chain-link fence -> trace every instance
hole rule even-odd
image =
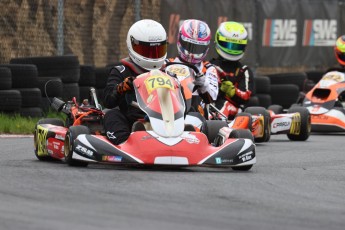
[[[11,58],[20,57],[45,56],[68,54],[73,54],[78,56],[80,64],[89,64],[97,66],[104,66],[117,61],[121,58],[127,56],[126,41],[127,31],[134,21],[144,18],[150,18],[159,21],[160,4],[160,0],[83,0],[77,1],[55,0],[1,0],[0,5],[0,63],[8,63]]]

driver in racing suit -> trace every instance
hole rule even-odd
[[[145,117],[145,113],[140,109],[130,105],[130,101],[135,100],[133,85],[133,80],[136,76],[154,69],[160,69],[164,63],[167,55],[167,35],[165,30],[161,24],[153,20],[148,19],[144,19],[133,24],[129,30],[127,36],[127,46],[129,53],[129,57],[121,60],[121,64],[113,67],[110,71],[104,91],[104,103],[105,107],[111,109],[104,115],[104,126],[107,137],[113,144],[119,144],[127,140],[130,134],[133,123],[139,119]]]
[[[193,92],[192,106],[191,111],[194,109],[204,115],[204,111],[202,107],[200,98],[207,104],[214,102],[216,100],[218,93],[218,77],[217,72],[214,66],[208,62],[204,60],[208,52],[211,38],[211,33],[208,25],[203,21],[192,19],[188,19],[183,22],[179,29],[177,40],[178,57],[166,59],[166,63],[171,62],[178,62],[190,64],[196,66],[202,75],[194,80],[194,84],[198,86],[197,91]]]
[[[215,37],[215,49],[219,56],[209,61],[217,67],[219,78],[220,89],[216,103],[216,107],[230,120],[234,119],[235,115],[240,111],[241,106],[244,106],[249,100],[254,88],[254,84],[253,73],[249,67],[241,63],[240,60],[244,55],[245,50],[247,43],[247,32],[244,26],[239,23],[230,21],[221,23],[216,32]]]

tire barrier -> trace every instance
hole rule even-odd
[[[269,94],[256,94],[256,98],[257,97],[259,102],[259,106],[266,108],[268,108],[272,103],[271,95]]]
[[[54,96],[66,101],[70,100],[75,96],[78,102],[83,99],[89,98],[89,93],[90,87],[95,87],[97,95],[101,104],[103,100],[103,91],[106,85],[109,72],[113,65],[108,65],[104,67],[95,67],[91,65],[80,65],[76,56],[71,55],[63,56],[17,58],[13,58],[9,64],[4,64],[0,65],[0,97],[2,101],[0,105],[0,111],[19,111],[24,115],[35,116],[50,109],[50,102]],[[313,83],[311,79],[315,79],[317,77],[309,77],[317,75],[320,79],[322,73],[309,71],[305,73],[285,73],[273,74],[265,76],[254,76],[255,85],[253,95],[245,107],[256,106],[260,106],[267,108],[272,104],[276,104],[280,105],[284,108],[289,108],[291,104],[295,104],[301,91],[311,88]]]
[[[42,92],[42,97],[57,97],[61,98],[66,101],[75,96],[79,101],[79,87],[78,83],[80,78],[80,66],[79,61],[77,56],[73,55],[65,55],[63,56],[45,56],[14,58],[10,60],[10,64],[30,64],[36,66],[38,74],[38,86]],[[60,79],[60,81],[56,79],[54,81],[54,77]],[[47,110],[49,108],[44,107],[43,110]]]
[[[252,97],[250,103],[247,104],[247,107],[252,106],[261,106],[267,108],[271,103],[270,89],[271,85],[270,80],[267,76],[255,76],[254,79],[254,92]]]
[[[307,76],[305,72],[296,72],[294,73],[280,73],[267,75],[270,79],[271,84],[273,85],[280,84],[293,84],[297,86],[298,86],[299,91],[304,92],[305,88],[305,85],[307,80]]]
[[[0,111],[9,112],[16,112],[20,110],[22,103],[22,97],[20,91],[16,90],[0,90]]]
[[[97,67],[95,68],[96,84],[95,83],[96,91],[97,95],[101,104],[103,105],[103,92],[106,85],[108,76],[111,68],[113,67],[111,66],[107,66],[105,67]]]
[[[10,90],[12,87],[12,79],[11,70],[9,68],[5,67],[0,67],[0,90]]]
[[[308,79],[315,83],[315,84],[318,83],[326,71],[312,70],[311,71],[307,71],[305,72],[307,76],[307,80]]]
[[[89,99],[90,97],[90,88],[93,87],[95,88],[96,84],[96,74],[95,67],[91,65],[80,65],[80,70],[79,89],[80,98],[81,102],[83,99]]]
[[[7,75],[5,78],[1,77],[2,80],[7,78],[7,81],[0,82],[3,86],[3,82],[6,87],[2,86],[1,89],[5,88],[9,90],[0,90],[0,93],[4,98],[1,103],[0,110],[2,111],[9,112],[18,113],[23,116],[32,116],[30,117],[42,116],[42,109],[39,107],[41,103],[41,91],[38,87],[38,75],[37,66],[30,64],[1,64],[1,71],[0,76]],[[10,71],[4,71],[4,67],[9,70]],[[10,83],[8,83],[8,79],[10,79]]]
[[[39,107],[41,103],[42,98],[41,94],[41,90],[38,88],[19,88],[15,89],[18,90],[21,94],[22,98],[22,102],[21,106],[22,108],[35,107]]]
[[[28,117],[42,117],[43,115],[43,111],[41,107],[31,107],[23,108],[24,107],[20,108],[19,113],[21,116]]]
[[[62,100],[65,101],[69,101],[74,97],[76,97],[76,100],[79,101],[80,101],[80,91],[78,83],[63,83],[63,89]]]
[[[40,56],[36,57],[14,58],[10,60],[10,64],[32,64],[36,66],[38,71],[38,77],[60,77],[63,83],[78,83],[80,76],[80,70],[79,61],[77,56],[71,55],[66,55],[64,56]]]
[[[12,88],[36,88],[38,85],[38,74],[36,66],[31,64],[1,64],[0,67],[6,67],[10,69],[12,78]]]
[[[297,103],[300,93],[299,88],[297,85],[293,84],[278,84],[274,85],[275,84],[271,85],[271,89],[270,93],[272,101],[271,104],[275,104],[280,105],[285,109],[289,109],[292,104]]]
[[[268,94],[270,93],[270,89],[271,83],[270,78],[266,76],[256,76],[255,78],[254,76],[255,86],[255,93],[264,94]]]
[[[91,65],[80,65],[80,73],[79,86],[93,86],[93,88],[96,84],[96,74],[95,67]]]
[[[255,95],[254,95],[252,96],[251,96],[245,107],[258,106],[260,106],[259,98]]]
[[[56,97],[61,98],[63,93],[63,84],[60,78],[54,77],[40,77],[38,80],[39,83],[38,87],[40,88],[42,97]]]

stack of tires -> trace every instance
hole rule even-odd
[[[71,100],[74,96],[78,100],[80,99],[79,90],[80,67],[79,62],[77,56],[71,55],[67,55],[63,56],[41,56],[35,57],[15,58],[11,59],[10,64],[31,64],[37,66],[39,86],[42,92],[43,100],[42,107],[45,109],[49,108],[49,103],[53,97],[58,97],[65,101]]]
[[[268,108],[272,103],[271,94],[270,96],[271,88],[271,84],[270,79],[266,76],[256,76],[254,79],[255,83],[256,97],[258,97],[259,102],[259,106],[266,108]]]
[[[85,99],[89,99],[90,95],[90,89],[91,87],[96,88],[96,74],[94,66],[90,65],[80,65],[80,76],[79,83],[80,99],[81,101]]]
[[[270,78],[271,86],[270,93],[272,100],[272,104],[281,105],[285,109],[290,108],[292,104],[298,103],[303,96],[305,92],[305,87],[307,80],[306,73],[302,72],[296,72],[294,73],[281,73],[266,75]]]
[[[4,67],[0,67],[0,111],[5,113],[18,112],[20,111],[22,101],[22,97],[19,91],[17,90],[12,89],[12,77],[10,68]]]
[[[99,101],[103,107],[104,104],[103,101],[104,96],[103,93],[105,86],[106,88],[107,80],[111,67],[112,69],[112,66],[106,66],[104,67],[96,67],[95,70],[95,74],[96,78],[95,81],[96,91]]]
[[[21,102],[20,107],[18,111],[20,115],[25,116],[36,117],[40,117],[43,115],[41,106],[41,91],[38,87],[38,73],[37,69],[35,65],[27,64],[2,64],[0,67],[5,67],[10,69],[11,74],[12,86],[11,84],[12,90],[16,90],[20,92],[21,98]],[[8,107],[16,107],[15,103]]]
[[[251,97],[246,106],[246,107],[259,106],[267,108],[271,105],[270,86],[270,79],[266,76],[255,76],[254,79],[254,89],[252,93]]]
[[[322,77],[326,72],[327,71],[317,70],[308,70],[310,71],[306,71],[307,78],[308,80],[306,86],[306,90],[307,92],[311,90],[315,85],[316,84],[320,81]]]

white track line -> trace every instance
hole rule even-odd
[[[31,138],[34,136],[30,134],[27,135],[17,134],[0,134],[0,138]]]

